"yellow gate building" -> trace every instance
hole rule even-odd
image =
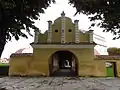
[[[48,30],[43,34],[36,30],[35,31],[35,38],[33,43],[31,43],[31,45],[33,48],[33,53],[13,54],[12,54],[10,58],[9,75],[13,75],[30,76],[42,76],[40,75],[47,76],[55,76],[57,71],[63,70],[63,72],[71,71],[73,75],[78,76],[106,76],[106,71],[105,60],[101,60],[95,59],[94,52],[94,48],[96,44],[94,43],[93,38],[93,32],[92,30],[84,32],[80,31],[78,25],[79,21],[77,20],[76,19],[73,23],[72,20],[68,17],[66,17],[64,12],[62,12],[60,17],[57,18],[54,22],[50,21],[48,21]]]

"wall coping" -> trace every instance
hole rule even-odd
[[[117,56],[105,55],[96,55],[94,59],[97,60],[120,60],[120,56],[115,55]]]

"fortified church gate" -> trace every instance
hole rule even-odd
[[[60,17],[57,18],[54,22],[50,21],[48,21],[48,29],[44,34],[39,31],[40,30],[35,30],[35,38],[33,43],[31,43],[31,45],[33,48],[33,53],[13,54],[11,55],[10,62],[9,74],[10,76],[12,75],[31,76],[42,76],[40,75],[47,76],[105,76],[107,75],[106,72],[105,60],[99,60],[99,58],[94,56],[94,48],[96,44],[93,40],[93,32],[92,30],[84,32],[81,29],[80,31],[78,25],[79,21],[77,20],[76,19],[73,23],[71,19],[72,18],[66,17],[64,12],[62,12]]]

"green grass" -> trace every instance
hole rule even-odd
[[[9,66],[9,64],[7,63],[0,63],[0,67],[3,66]]]
[[[107,76],[110,77],[114,77],[114,72],[112,67],[107,67]]]

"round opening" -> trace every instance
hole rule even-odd
[[[56,32],[58,32],[57,28],[55,31]]]
[[[67,31],[72,32],[72,30],[70,29]]]

